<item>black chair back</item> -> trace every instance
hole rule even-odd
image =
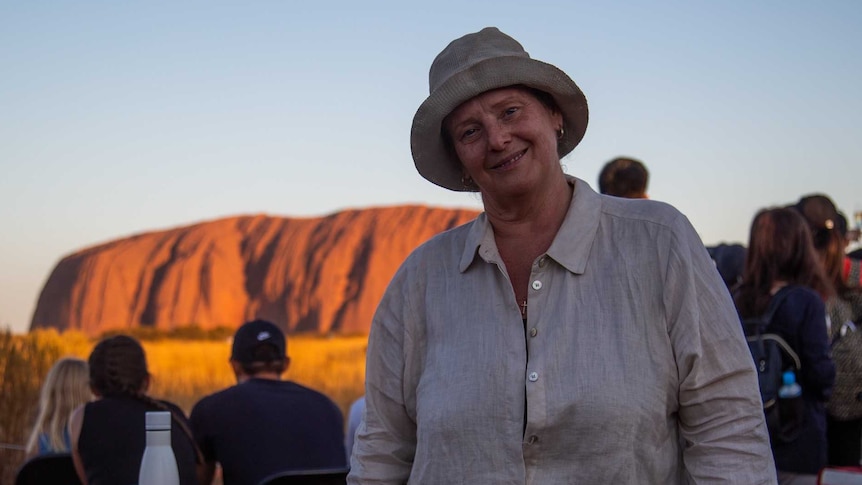
[[[339,468],[337,469],[297,470],[281,472],[271,475],[263,480],[259,485],[345,485],[349,469],[345,468]]]
[[[70,453],[55,453],[35,456],[23,464],[19,469],[16,476],[15,485],[82,485],[76,473]]]

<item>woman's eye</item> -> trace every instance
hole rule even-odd
[[[461,137],[462,139],[466,139],[472,136],[478,132],[479,131],[475,128],[471,128],[464,130]]]
[[[504,115],[508,117],[516,113],[519,109],[518,107],[509,107],[504,111]]]

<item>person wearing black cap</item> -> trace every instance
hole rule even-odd
[[[326,395],[281,378],[289,365],[284,334],[275,324],[262,320],[254,320],[241,326],[234,335],[230,362],[237,379],[237,385],[203,398],[194,406],[190,418],[192,429],[207,462],[201,484],[212,484],[216,462],[221,463],[224,485],[248,484],[253,485],[276,473],[294,470],[345,468],[346,464],[342,413]]]

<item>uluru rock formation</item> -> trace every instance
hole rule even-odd
[[[259,317],[273,321],[290,333],[349,334],[367,333],[377,304],[394,272],[410,252],[435,234],[473,220],[477,211],[416,206],[348,210],[317,218],[290,218],[259,215],[234,217],[120,239],[76,252],[59,261],[41,292],[30,328],[78,329],[90,335],[142,326],[170,329],[194,324],[205,329],[221,326],[235,327],[248,320]]]

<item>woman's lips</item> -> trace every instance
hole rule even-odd
[[[512,155],[503,160],[499,163],[491,167],[491,170],[505,169],[507,168],[522,158],[525,153],[526,153],[527,149],[525,149]]]

